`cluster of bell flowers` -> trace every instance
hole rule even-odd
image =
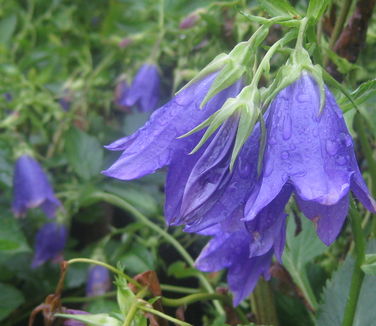
[[[291,33],[273,45],[260,63],[250,85],[244,87],[242,77],[247,71],[247,63],[255,62],[249,52],[267,36],[262,27],[249,41],[239,45],[227,55],[220,55],[170,101],[153,113],[149,121],[135,133],[108,145],[106,149],[123,152],[118,160],[103,173],[108,176],[123,180],[136,179],[167,166],[165,214],[168,225],[185,225],[184,231],[210,236],[210,240],[196,261],[197,268],[206,272],[218,271],[224,268],[228,270],[227,280],[236,305],[251,293],[261,275],[267,280],[270,276],[269,269],[274,255],[280,262],[285,244],[286,220],[285,206],[293,194],[301,211],[315,223],[318,236],[326,245],[330,245],[340,233],[348,211],[350,190],[370,212],[376,212],[376,204],[370,195],[360,171],[355,157],[353,140],[346,126],[342,113],[329,89],[324,85],[321,68],[312,64],[308,53],[303,46],[304,25],[307,21],[303,20],[298,33]],[[258,83],[263,71],[268,71],[270,58],[280,45],[297,36],[297,46],[269,89],[258,90]]]

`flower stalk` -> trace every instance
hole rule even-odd
[[[365,257],[366,242],[363,231],[361,225],[362,219],[356,206],[353,200],[351,202],[350,214],[350,218],[351,224],[354,240],[355,248],[355,252],[356,258],[352,276],[350,290],[346,305],[344,311],[344,316],[342,326],[352,326],[356,312],[357,304],[363,280],[365,275],[360,266],[364,263]]]

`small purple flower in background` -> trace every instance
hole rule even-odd
[[[57,207],[61,205],[59,201],[55,196],[52,188],[47,178],[47,176],[37,161],[33,158],[27,155],[20,156],[15,164],[13,180],[13,199],[12,206],[14,214],[18,217],[25,215],[28,209],[38,207],[40,206],[46,215],[51,218],[54,217]]]
[[[102,266],[96,265],[94,266],[89,268],[86,289],[86,296],[97,296],[102,295],[108,291],[111,287],[111,281],[110,274],[107,268],[106,268]]]
[[[11,94],[12,93],[7,92],[5,93],[3,93],[3,95],[4,99],[8,102],[12,101],[13,97]]]
[[[68,88],[64,89],[62,97],[59,98],[59,103],[63,110],[66,111],[66,112],[70,110],[73,98],[73,96],[72,92],[68,89],[66,89]]]
[[[32,264],[32,267],[35,268],[41,265],[47,261],[56,258],[60,255],[63,250],[65,246],[67,235],[67,230],[64,225],[55,222],[51,222],[44,225],[42,227],[37,233],[35,239],[35,252]]]
[[[189,29],[196,25],[196,24],[200,18],[200,16],[195,12],[193,13],[192,13],[187,16],[180,22],[179,27],[181,29]]]
[[[376,203],[371,197],[357,165],[352,138],[347,129],[342,113],[330,91],[326,89],[326,100],[325,105],[320,113],[320,93],[316,82],[307,73],[303,73],[299,80],[287,87],[278,94],[270,106],[266,120],[267,136],[267,145],[265,150],[263,166],[263,173],[257,189],[251,196],[245,208],[245,220],[250,221],[266,206],[276,197],[282,195],[286,190],[285,185],[291,185],[299,207],[307,217],[313,220],[317,226],[317,234],[325,244],[330,245],[338,236],[348,212],[350,189],[370,212],[376,212]]]
[[[119,45],[120,48],[124,48],[128,47],[132,42],[133,44],[133,39],[131,38],[124,38],[123,40],[122,38],[122,42],[121,40],[118,45]]]
[[[133,81],[128,90],[119,100],[118,105],[128,107],[136,106],[140,112],[149,112],[154,111],[157,107],[158,103],[160,99],[160,77],[157,66],[153,64],[144,64],[138,71]]]

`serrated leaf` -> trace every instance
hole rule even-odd
[[[25,300],[22,293],[19,290],[12,286],[7,284],[1,283],[0,284],[0,321],[7,317],[7,316],[22,304]]]
[[[87,324],[89,326],[121,326],[122,322],[112,317],[107,314],[84,314],[80,315],[62,314],[55,314],[56,317],[60,317],[68,319],[71,319],[83,322]]]
[[[289,15],[294,16],[298,16],[300,15],[298,11],[286,0],[272,0],[274,1],[266,0],[258,0],[261,6],[268,12],[270,16],[274,17],[275,16],[284,16]]]
[[[102,147],[96,138],[76,128],[71,128],[67,133],[65,139],[65,147],[68,161],[78,176],[85,180],[88,180],[93,177],[99,175],[102,167],[103,159],[103,151]]]
[[[330,4],[331,0],[310,0],[306,15],[315,19],[316,20],[320,18],[324,13],[329,4]]]
[[[325,252],[326,247],[319,239],[316,234],[313,223],[303,216],[301,216],[302,230],[296,237],[295,234],[295,224],[290,217],[287,227],[287,231],[286,246],[283,257],[283,264],[290,274],[295,284],[299,287],[307,301],[314,309],[318,305],[307,276],[306,264],[316,257]]]

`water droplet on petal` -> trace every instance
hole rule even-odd
[[[337,153],[338,149],[337,143],[334,141],[328,139],[326,142],[326,143],[325,147],[328,154],[333,156],[334,155]]]
[[[275,136],[271,136],[269,139],[268,144],[273,145],[275,145],[277,143],[276,138]]]
[[[296,173],[292,174],[293,176],[298,177],[302,177],[306,175],[306,171],[302,170],[303,171],[294,172]]]
[[[336,159],[336,163],[339,165],[345,165],[347,161],[346,158],[347,157],[341,156],[337,156]]]
[[[343,133],[340,134],[340,139],[342,143],[343,144],[347,147],[349,147],[353,144],[352,142],[352,138],[349,134]]]
[[[287,151],[283,151],[281,154],[281,159],[285,160],[289,158],[289,153]]]
[[[290,144],[289,148],[291,149],[289,150],[295,150],[296,148],[297,147],[293,144]]]
[[[302,93],[298,93],[295,98],[296,100],[297,101],[301,103],[306,103],[310,101],[310,97],[307,93],[303,92]]]
[[[286,115],[284,118],[283,123],[283,130],[282,135],[284,140],[288,140],[291,136],[292,132],[292,121],[290,116]]]
[[[266,177],[270,176],[271,172],[272,174],[273,168],[273,162],[269,160],[266,160],[266,164],[264,172],[264,177]]]
[[[318,129],[314,128],[316,129],[313,129],[312,133],[314,137],[317,137],[319,134]]]

